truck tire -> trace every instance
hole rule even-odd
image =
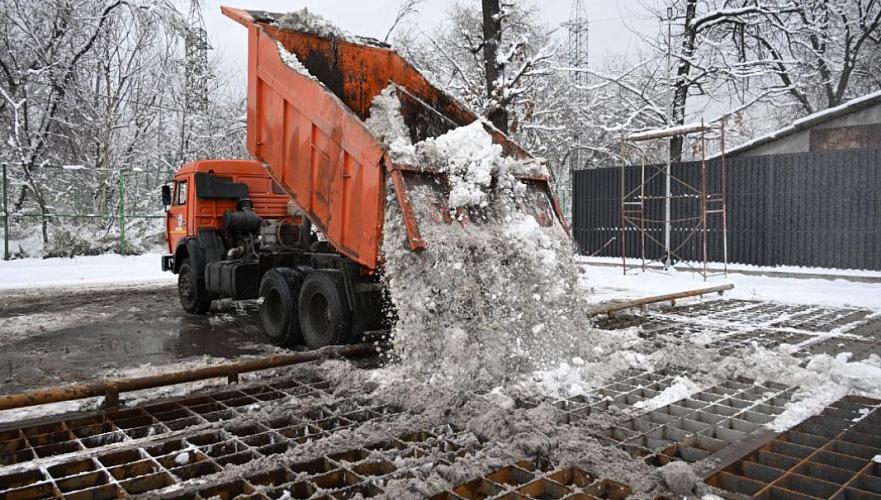
[[[207,313],[210,308],[212,301],[206,289],[204,281],[204,277],[200,276],[187,257],[181,264],[178,273],[178,287],[179,297],[182,307],[187,313],[203,315]]]
[[[298,302],[302,279],[302,274],[296,270],[289,268],[275,268],[266,273],[261,282],[259,295],[263,300],[260,309],[260,319],[266,335],[276,343],[282,345],[294,345],[302,343],[298,313]]]
[[[348,341],[352,327],[352,313],[347,304],[342,273],[338,271],[321,270],[309,273],[304,281],[299,298],[299,312],[300,326],[303,338],[307,346],[312,349],[316,349],[330,345],[342,344]]]

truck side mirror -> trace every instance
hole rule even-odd
[[[163,205],[167,208],[171,205],[172,194],[171,193],[171,187],[168,185],[163,185],[161,188],[161,196]]]

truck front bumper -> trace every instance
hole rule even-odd
[[[174,255],[163,255],[161,258],[162,271],[170,271],[174,272],[175,268]]]

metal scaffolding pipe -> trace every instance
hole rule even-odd
[[[713,130],[712,126],[705,125],[704,123],[694,123],[679,126],[661,129],[654,129],[636,133],[625,136],[625,140],[634,141],[642,141],[661,138],[665,138],[686,135],[691,133],[709,131]]]
[[[377,346],[371,342],[350,345],[330,346],[317,350],[272,356],[184,371],[173,372],[143,377],[120,379],[84,384],[77,384],[43,389],[16,394],[0,396],[0,411],[5,410],[51,403],[104,396],[106,406],[115,406],[118,402],[118,395],[122,393],[214,378],[227,377],[229,381],[237,381],[239,374],[308,362],[330,357],[347,356],[372,353],[377,351]]]
[[[716,293],[722,294],[723,292],[734,288],[734,284],[728,284],[705,288],[668,294],[648,297],[618,303],[605,307],[595,309],[589,312],[589,316],[594,317],[603,314],[610,314],[622,310],[660,302],[673,301],[677,299],[709,294]]]

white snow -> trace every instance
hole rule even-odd
[[[190,460],[190,455],[188,451],[182,451],[175,457],[174,461],[176,465],[182,466],[188,464]]]
[[[639,401],[633,405],[633,408],[640,410],[648,411],[663,407],[672,403],[686,398],[692,394],[700,391],[701,387],[686,377],[678,376],[674,378],[673,384],[662,391],[655,397],[647,400]]]
[[[420,167],[448,174],[450,193],[445,201],[450,213],[443,213],[443,199],[427,185],[408,190],[427,249],[417,254],[410,250],[394,189],[389,187],[382,249],[385,263],[384,277],[398,316],[393,332],[395,353],[400,362],[390,369],[404,369],[414,378],[473,387],[494,387],[541,366],[544,370],[557,365],[560,358],[571,356],[573,342],[588,342],[590,328],[574,289],[577,279],[572,250],[559,223],[542,228],[533,216],[519,210],[527,187],[511,172],[520,162],[504,156],[480,121],[411,145],[392,90],[387,89],[373,101],[368,128],[386,144],[391,143],[393,160],[399,147]],[[446,214],[460,220],[444,221]],[[564,385],[568,391],[575,388],[572,383]]]
[[[381,142],[388,145],[393,161],[397,163],[411,164],[415,163],[415,149],[411,142],[408,130],[401,115],[401,104],[396,94],[397,90],[394,84],[391,84],[373,99],[369,118],[365,121],[365,125],[376,137]]]
[[[881,283],[854,282],[841,279],[832,280],[771,277],[748,275],[730,271],[728,276],[718,275],[709,277],[706,281],[697,273],[672,270],[664,271],[649,270],[645,272],[633,270],[624,275],[621,267],[592,265],[581,259],[582,267],[586,272],[582,276],[581,284],[592,292],[590,299],[594,302],[629,299],[709,287],[729,283],[735,284],[735,289],[725,292],[725,297],[752,300],[767,300],[791,304],[807,304],[836,307],[863,307],[881,311]]]
[[[437,148],[437,154],[446,160],[445,169],[450,178],[451,190],[448,201],[451,208],[457,208],[471,206],[484,207],[488,205],[489,189],[493,176],[505,161],[501,155],[501,146],[493,143],[491,137],[478,120],[472,124],[454,129],[444,135],[425,141]]]
[[[750,264],[730,263],[727,266],[729,272],[745,272],[772,275],[790,274],[795,275],[815,275],[840,277],[875,278],[881,280],[881,271],[809,267],[784,265],[778,266],[759,266]],[[621,267],[621,257],[616,257],[579,256],[578,259],[580,263],[616,266]],[[709,262],[708,269],[713,273],[722,272],[723,264],[715,262]],[[656,270],[661,269],[661,265],[655,262],[648,266]],[[638,261],[628,259],[628,266],[638,265]],[[682,269],[688,267],[684,264],[677,264],[677,268]]]
[[[90,285],[106,285],[156,283],[172,283],[176,281],[176,276],[169,272],[162,272],[161,267],[161,254],[149,253],[137,256],[124,256],[113,254],[67,258],[37,259],[25,259],[6,261],[0,261],[0,290],[13,291],[48,287]]]
[[[275,22],[280,27],[284,29],[308,33],[327,38],[336,38],[346,40],[354,39],[354,37],[323,17],[310,11],[305,7],[301,9],[282,14]]]
[[[792,403],[787,404],[786,409],[768,426],[777,431],[786,430],[814,415],[821,413],[823,409],[844,396],[855,395],[881,399],[881,358],[874,354],[867,360],[860,362],[849,362],[850,353],[842,353],[834,357],[824,354],[816,355],[812,357],[802,373],[797,375],[797,380],[787,380],[801,387],[794,396]]]
[[[641,141],[650,139],[683,135],[694,132],[698,132],[702,130],[707,130],[712,128],[702,123],[692,123],[673,127],[658,129],[653,129],[635,133],[628,135],[625,139],[632,141]]]

